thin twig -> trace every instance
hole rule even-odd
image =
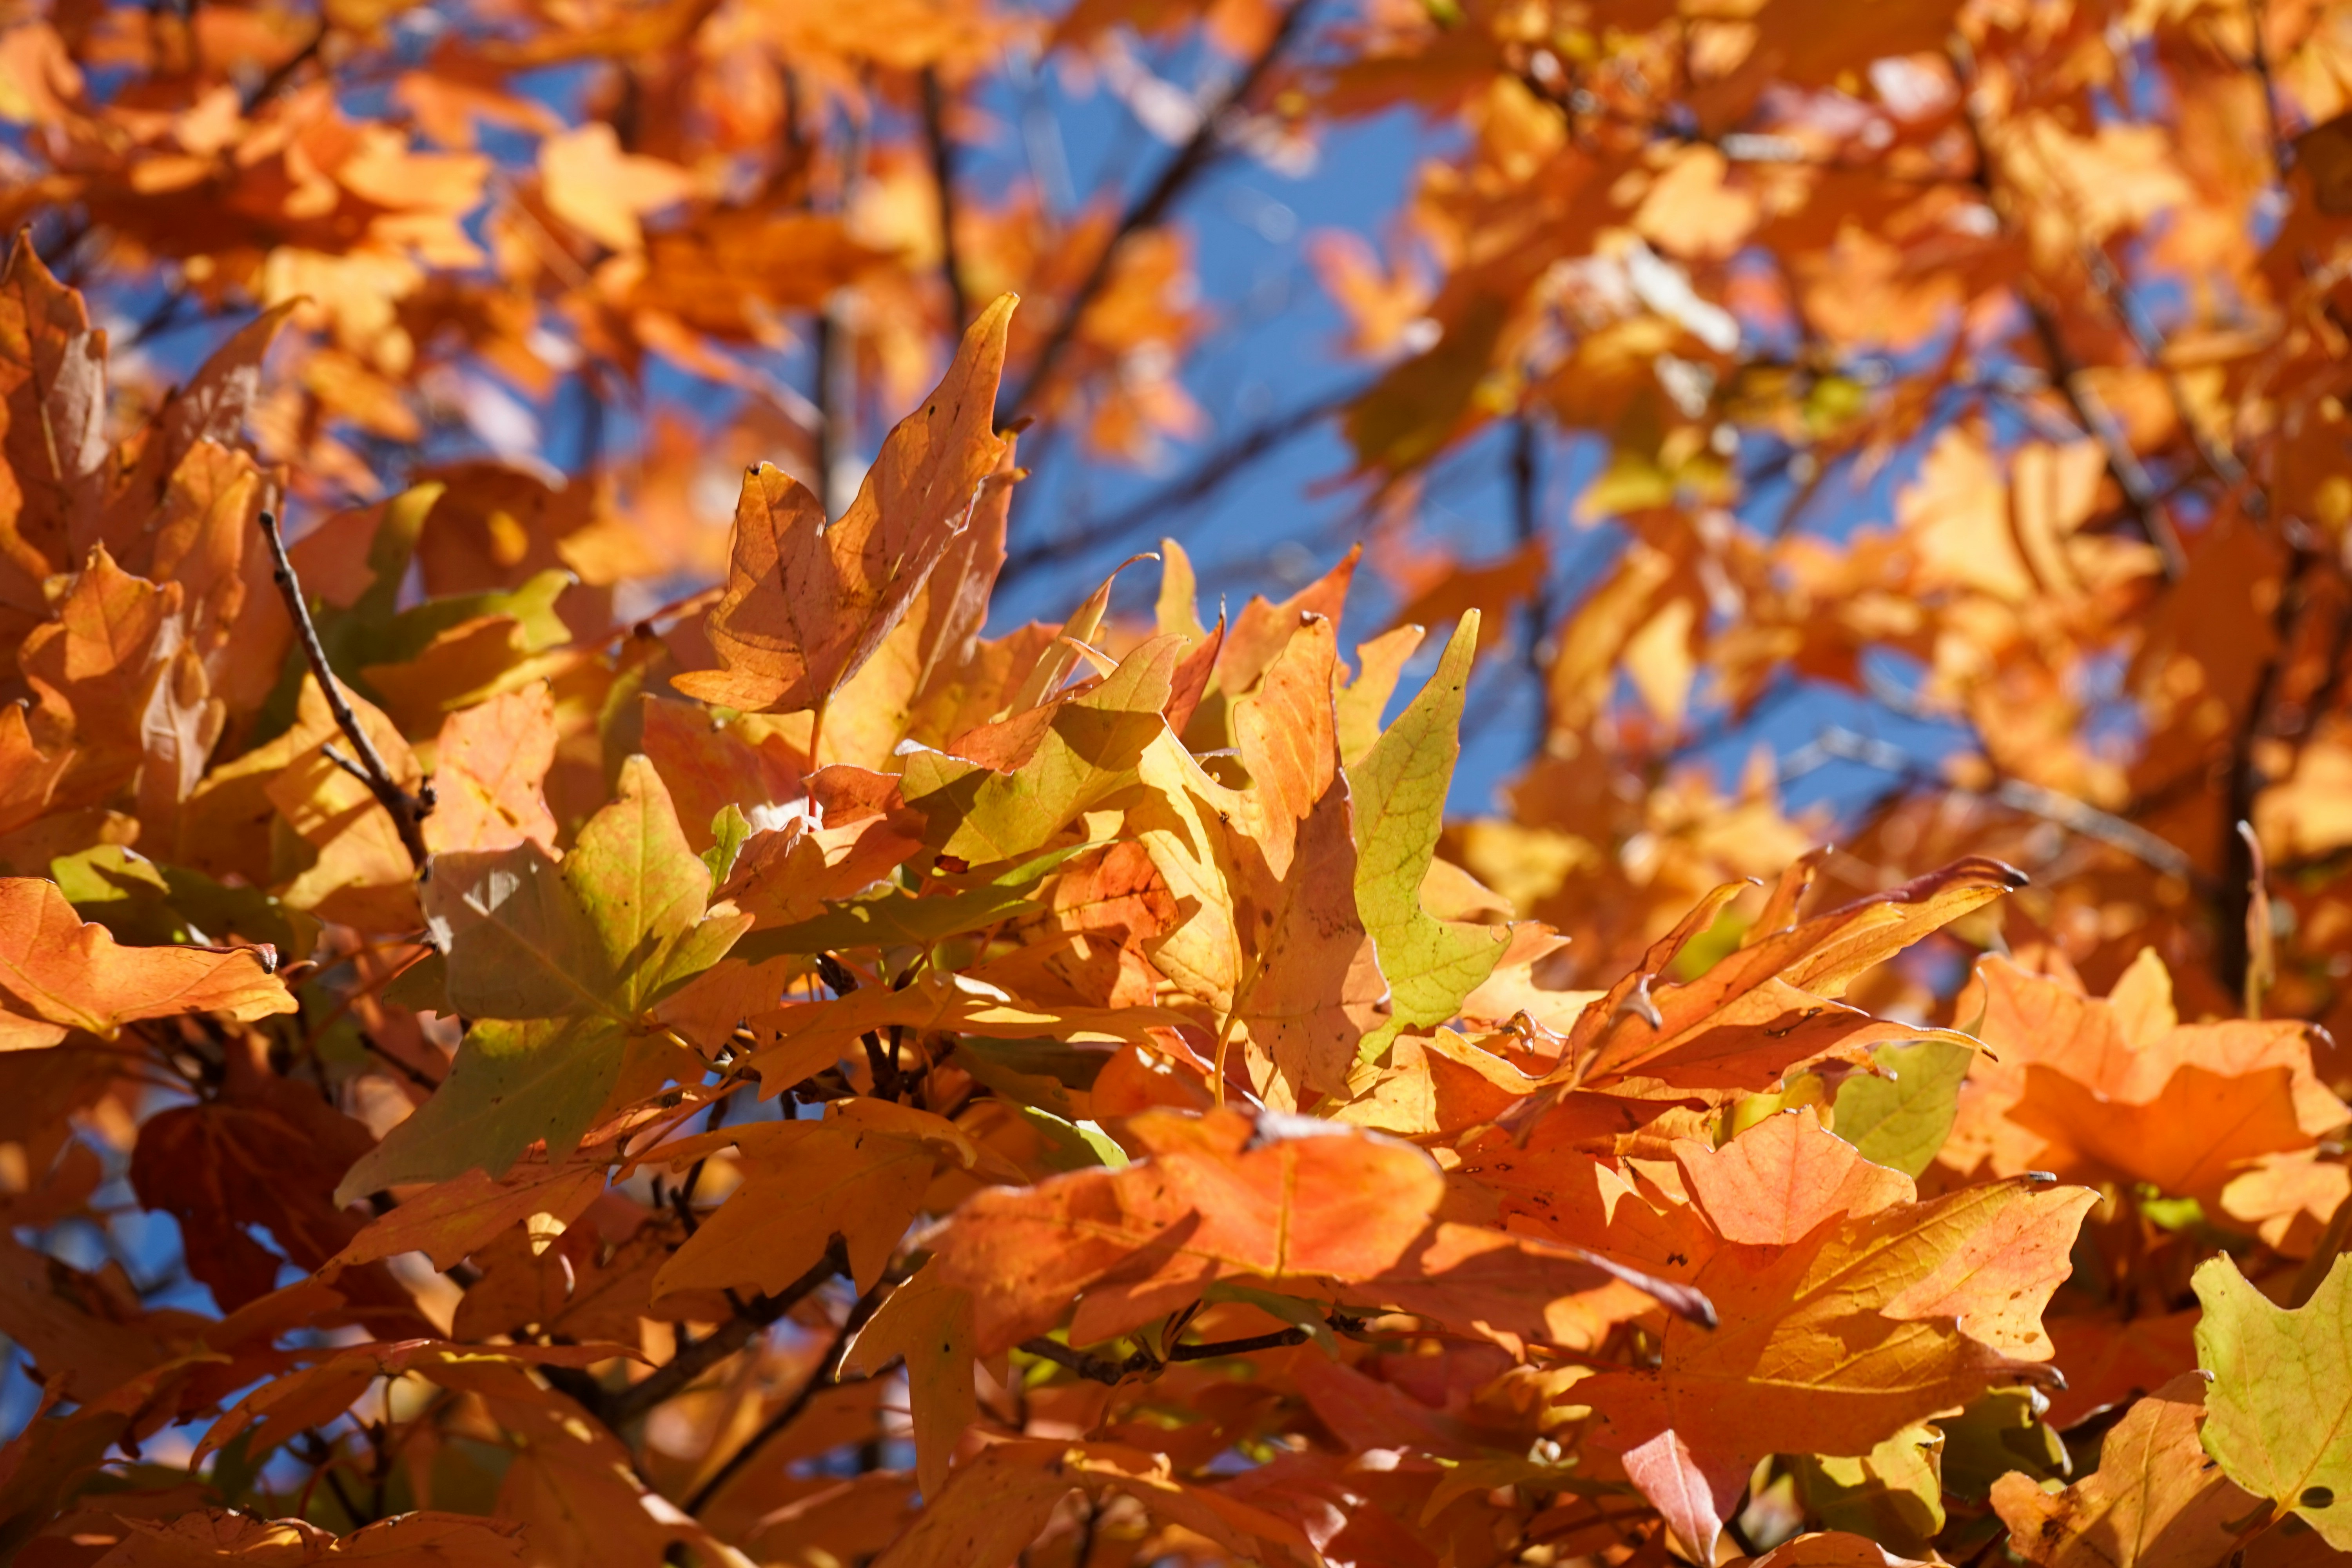
[[[2050,380],[2085,432],[2099,445],[2108,468],[2146,538],[2158,551],[2166,582],[2178,581],[2186,567],[2186,552],[2177,527],[2125,433],[2088,384],[2064,342],[2056,318],[2036,295],[2030,278],[2021,279],[2015,290],[2046,360]],[[1993,212],[2007,223],[2006,205],[1995,180],[1995,163],[1976,102],[1973,65],[1963,45],[1955,39],[1952,62],[1965,126],[1975,156],[1971,180]]]
[[[1522,550],[1537,543],[1541,536],[1539,454],[1539,436],[1532,412],[1522,410],[1514,420],[1509,462],[1515,531]],[[1550,589],[1549,563],[1538,566],[1535,585],[1527,605],[1523,653],[1527,671],[1541,692],[1546,683],[1547,644],[1553,611]],[[1531,754],[1544,746],[1549,720],[1544,704],[1538,701]]]
[[[1140,527],[1163,522],[1171,512],[1201,500],[1239,472],[1308,432],[1362,396],[1370,384],[1354,384],[1252,426],[1204,456],[1189,472],[1159,487],[1132,504],[1059,535],[1012,552],[1001,575],[1008,583],[1027,570],[1064,561],[1120,539]]]
[[[1303,1325],[1283,1330],[1223,1341],[1171,1346],[1164,1358],[1141,1348],[1118,1361],[1075,1349],[1050,1338],[1040,1337],[1023,1342],[1018,1348],[1029,1354],[1055,1363],[1082,1378],[1114,1385],[1130,1377],[1156,1373],[1168,1364],[1209,1360],[1301,1344],[1314,1337],[1312,1331]],[[1365,1320],[1346,1313],[1332,1312],[1325,1319],[1328,1327],[1351,1335],[1361,1331]]]
[[[677,1394],[709,1367],[741,1349],[758,1332],[773,1324],[846,1267],[845,1247],[836,1234],[817,1263],[778,1295],[756,1299],[740,1313],[639,1382],[604,1401],[602,1413],[608,1426],[623,1426]]]
[[[2181,878],[2203,889],[2204,881],[2188,853],[2139,825],[2055,791],[2021,780],[2002,779],[1989,792],[1957,789],[1896,746],[1833,726],[1785,760],[1780,772],[1784,780],[1799,776],[1829,759],[1850,762],[1917,784],[1928,784],[1955,795],[1986,798],[2118,849],[2162,873]]]
[[[434,810],[435,797],[429,780],[413,793],[396,781],[352,709],[331,667],[272,510],[263,510],[258,521],[273,558],[275,580],[295,626],[305,657],[337,724],[358,757],[356,763],[330,746],[322,749],[327,758],[359,780],[390,816],[404,846],[420,871],[427,866],[428,855],[420,824]]]
[[[792,1397],[737,1449],[683,1504],[687,1513],[698,1515],[730,1480],[750,1464],[761,1449],[801,1417],[820,1391],[844,1384],[840,1369],[854,1339],[886,1299],[891,1285],[886,1279],[855,1301],[818,1365]]]
[[[894,1102],[899,1099],[902,1088],[895,1033],[891,1047],[885,1047],[877,1030],[866,1030],[861,1037],[874,1081],[874,1097]],[[854,975],[832,953],[818,953],[815,962],[820,975],[837,996],[847,996],[860,988]]]
[[[1298,31],[1313,0],[1289,0],[1264,47],[1213,106],[1202,112],[1196,131],[1148,189],[1119,218],[1080,284],[1062,304],[1061,311],[1023,382],[999,403],[995,423],[1000,429],[1018,417],[1049,377],[1074,340],[1083,317],[1108,283],[1126,239],[1160,223],[1189,185],[1213,163],[1220,150],[1229,117],[1243,109]]]
[[[945,124],[946,97],[935,68],[926,68],[919,74],[923,123],[936,193],[937,217],[941,237],[940,271],[950,303],[953,331],[960,333],[970,319],[970,305],[962,281],[956,238],[955,149]]]
[[[323,16],[304,46],[262,78],[242,101],[241,112],[248,117],[287,86],[302,67],[318,58],[329,33],[330,24]]]

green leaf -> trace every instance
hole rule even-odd
[[[733,950],[745,962],[866,947],[927,946],[946,938],[989,926],[1034,903],[1034,884],[1071,858],[1101,845],[1084,843],[1047,852],[978,885],[951,892],[917,895],[895,889],[872,898],[829,904],[825,913],[808,921],[752,932]]]
[[[627,1053],[624,1030],[602,1017],[477,1022],[461,1043],[450,1074],[433,1096],[347,1172],[334,1196],[339,1207],[394,1184],[443,1181],[477,1168],[499,1177],[537,1141],[546,1140],[551,1160],[562,1159],[576,1147],[617,1081]]]
[[[751,917],[706,918],[711,873],[679,829],[671,798],[649,761],[633,755],[622,769],[618,796],[589,820],[572,853],[560,866],[533,842],[496,853],[436,856],[423,892],[430,930],[445,958],[448,1009],[478,1020],[462,1043],[450,1075],[431,1098],[345,1176],[339,1202],[395,1183],[444,1180],[477,1167],[499,1176],[533,1142],[544,1138],[553,1160],[575,1147],[619,1081],[634,1039],[659,1052],[659,1028],[645,1021],[646,1009],[724,956]]]
[[[1357,852],[1354,889],[1359,915],[1375,944],[1380,969],[1390,988],[1392,1012],[1387,1024],[1365,1037],[1359,1049],[1361,1059],[1371,1060],[1401,1029],[1441,1025],[1456,1016],[1463,999],[1491,973],[1509,938],[1506,928],[1441,921],[1423,910],[1419,889],[1433,861],[1459,743],[1459,727],[1480,621],[1475,610],[1465,613],[1429,682],[1359,763],[1348,769]]]
[[[2299,1515],[2337,1551],[2352,1550],[2352,1269],[2340,1256],[2307,1304],[2293,1310],[2275,1305],[2246,1279],[2225,1254],[2200,1264],[2192,1279],[2204,1312],[2194,1336],[2200,1365],[2213,1376],[2205,1399],[2204,1447],[2232,1482]]]
[[[1856,1073],[1841,1085],[1833,1102],[1832,1130],[1873,1162],[1916,1178],[1932,1163],[1956,1121],[1959,1089],[1976,1055],[1973,1047],[1953,1039],[1924,1038],[1913,1042],[1879,1046],[1871,1054],[1881,1077]]]
[[[1019,1106],[1020,1114],[1042,1135],[1045,1144],[1044,1155],[1046,1163],[1059,1172],[1100,1167],[1121,1168],[1129,1163],[1129,1156],[1094,1122],[1084,1120],[1071,1121],[1032,1105]]]
[[[594,1013],[624,1025],[724,955],[749,919],[704,920],[711,878],[677,826],[670,797],[649,762],[638,755],[623,766],[619,797],[591,818],[572,854],[560,867],[534,842],[499,851],[437,856],[422,892],[434,942],[447,957],[449,1010],[465,1016],[514,1020]]]
[[[736,803],[729,802],[714,816],[710,826],[714,842],[700,857],[709,872],[711,886],[714,890],[724,882],[730,872],[744,843],[753,831],[751,825]]]
[[[614,979],[604,965],[603,944],[556,862],[533,841],[509,849],[438,855],[420,890],[431,937],[446,959],[448,1011],[469,1016],[528,1019],[603,1008]]]
[[[1790,1462],[1809,1510],[1820,1519],[1823,1528],[1867,1537],[1893,1552],[1923,1558],[1946,1522],[1939,1460],[1945,1436],[1934,1427],[1921,1423],[1903,1428],[1863,1457],[1791,1456]]]
[[[590,921],[614,983],[607,1005],[632,1016],[723,956],[749,922],[748,917],[711,921],[703,920],[711,887],[708,868],[691,848],[678,826],[672,800],[649,760],[637,754],[624,763],[617,798],[590,819],[562,869],[564,879]]]
[[[1187,649],[1184,638],[1171,635],[1144,643],[1091,690],[1059,703],[1032,753],[1009,773],[940,752],[918,751],[905,758],[902,788],[908,803],[924,815],[940,852],[974,865],[999,862],[1032,854],[1066,828],[1078,816],[1134,782],[1144,749],[1160,731],[1176,666]]]
[[[289,960],[307,957],[317,939],[318,922],[306,913],[288,910],[260,889],[224,885],[198,872],[152,861],[120,845],[100,845],[51,860],[50,875],[81,917],[105,926],[119,941],[136,945],[219,942],[232,936],[271,944]]]

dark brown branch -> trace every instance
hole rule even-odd
[[[1082,1378],[1113,1385],[1133,1376],[1155,1373],[1167,1364],[1202,1361],[1303,1344],[1315,1336],[1306,1326],[1296,1327],[1224,1341],[1174,1345],[1163,1359],[1142,1348],[1118,1361],[1077,1350],[1049,1338],[1038,1337],[1024,1342],[1018,1347],[1025,1352],[1051,1362]],[[1328,1327],[1352,1335],[1363,1330],[1364,1319],[1335,1311],[1326,1317]]]
[[[329,22],[322,17],[311,36],[300,49],[276,67],[258,81],[242,101],[241,110],[247,118],[284,89],[302,68],[319,57],[330,29]]]
[[[799,1389],[685,1501],[686,1512],[698,1515],[730,1480],[747,1468],[762,1447],[788,1428],[803,1415],[819,1392],[842,1384],[841,1368],[851,1343],[887,1298],[887,1280],[878,1283],[853,1304],[823,1358]]]
[[[1008,583],[1027,570],[1069,559],[1098,546],[1118,541],[1139,528],[1163,521],[1169,512],[1201,500],[1239,472],[1308,432],[1362,396],[1370,384],[1358,383],[1251,427],[1203,457],[1188,473],[1158,488],[1132,504],[1061,535],[1011,553],[1002,575]]]
[[[2065,347],[2055,319],[2049,310],[2021,288],[2019,295],[2047,361],[2050,379],[2082,427],[2099,444],[2111,477],[2115,479],[2142,531],[2160,554],[2166,582],[2177,582],[2186,568],[2186,551],[2174,522],[2127,437],[2083,378],[2081,369]]]
[[[1538,466],[1538,435],[1533,413],[1523,409],[1513,421],[1510,468],[1515,534],[1523,549],[1538,542],[1541,536],[1540,497]],[[1548,561],[1538,568],[1534,590],[1527,605],[1523,656],[1527,670],[1540,693],[1546,689],[1546,645],[1553,612]],[[1544,703],[1538,702],[1533,748],[1539,751],[1545,742],[1549,718]]]
[[[2115,479],[2145,537],[2158,551],[2166,581],[2177,582],[2185,569],[2186,554],[2177,527],[2127,438],[2082,376],[2081,370],[2065,345],[2055,317],[2035,294],[2030,278],[2021,279],[2016,292],[2047,362],[2048,377],[2083,428],[2100,446],[2109,475]],[[1955,38],[1951,61],[1965,126],[1974,155],[1971,181],[2004,225],[2009,216],[1995,178],[1995,163],[1976,104],[1973,62],[1965,44]]]
[[[1013,422],[1045,384],[1073,342],[1083,317],[1109,281],[1119,252],[1129,238],[1160,223],[1180,196],[1218,157],[1228,118],[1244,107],[1296,36],[1313,0],[1290,0],[1263,49],[1213,107],[1203,110],[1196,131],[1148,189],[1122,215],[1079,285],[1062,304],[1060,313],[1021,384],[1000,401],[995,422],[999,429]]]
[[[937,217],[941,237],[940,273],[949,296],[954,332],[960,333],[970,320],[971,311],[962,281],[955,230],[957,204],[955,180],[956,150],[945,124],[946,96],[935,69],[926,68],[919,76],[923,123],[936,193]]]
[[[898,1066],[896,1036],[890,1047],[884,1047],[877,1030],[867,1030],[861,1037],[874,1082],[875,1097],[896,1103],[903,1088]],[[861,989],[855,976],[831,953],[816,954],[816,966],[822,979],[837,995],[845,996]]]
[[[436,803],[429,781],[414,793],[398,784],[356,715],[330,664],[271,510],[259,513],[259,525],[273,558],[275,580],[293,622],[307,661],[319,684],[331,712],[358,758],[356,763],[327,746],[325,755],[363,784],[392,819],[404,846],[420,871],[427,866],[428,853],[420,829]]]
[[[817,1263],[778,1295],[754,1300],[743,1311],[637,1383],[601,1401],[600,1414],[608,1426],[622,1426],[680,1393],[708,1368],[741,1350],[759,1332],[773,1324],[846,1267],[845,1246],[836,1234]]]

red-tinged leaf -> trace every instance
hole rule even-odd
[[[295,1011],[297,1004],[283,984],[249,951],[218,952],[184,948],[121,947],[101,925],[81,922],[55,884],[36,879],[0,879],[0,994],[14,1016],[110,1037],[130,1022],[209,1012],[242,1021]],[[29,1041],[35,1033],[19,1025],[13,1032]]]
[[[1426,1155],[1404,1143],[1320,1124],[1220,1111],[1200,1118],[1150,1110],[1128,1124],[1150,1154],[1122,1169],[1073,1172],[1026,1189],[990,1189],[967,1201],[935,1244],[943,1282],[973,1297],[981,1352],[989,1355],[1053,1326],[1076,1292],[1086,1291],[1073,1335],[1083,1342],[1104,1339],[1183,1303],[1215,1278],[1370,1279],[1395,1267],[1423,1232],[1442,1189],[1441,1177]]]
[[[743,709],[782,710],[820,706],[865,663],[906,613],[931,572],[972,519],[984,480],[997,468],[1003,449],[991,424],[1013,300],[1006,295],[976,318],[946,376],[920,411],[894,427],[848,512],[827,526],[821,503],[795,480],[763,464],[747,478],[737,510],[727,594],[708,617],[709,636],[722,668],[677,677],[678,689],[708,701]]]
[[[222,1090],[211,1100],[163,1110],[144,1124],[129,1168],[131,1186],[143,1208],[170,1213],[179,1221],[192,1276],[207,1286],[225,1311],[237,1310],[272,1292],[278,1271],[289,1260],[307,1273],[323,1266],[360,1232],[361,1217],[332,1205],[330,1196],[344,1171],[375,1145],[367,1128],[327,1104],[310,1085],[297,1084],[269,1070],[264,1041],[250,1035],[230,1046]],[[406,1313],[408,1296],[378,1270],[347,1276],[338,1283],[344,1295],[386,1315],[378,1327],[395,1332],[422,1321],[395,1322],[390,1315]],[[262,1247],[254,1231],[266,1232],[278,1250]]]

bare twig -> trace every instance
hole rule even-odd
[[[842,1384],[841,1366],[856,1336],[887,1299],[892,1284],[886,1279],[855,1301],[819,1363],[797,1391],[711,1474],[683,1504],[688,1514],[699,1514],[730,1481],[751,1463],[761,1448],[800,1419],[820,1391]]]
[[[861,1037],[874,1081],[875,1097],[896,1102],[902,1088],[895,1037],[891,1047],[884,1047],[877,1031],[868,1030]],[[836,995],[845,996],[861,989],[853,974],[832,953],[818,953],[815,962],[820,975]]]
[[[1187,473],[1159,487],[1132,504],[1053,538],[1012,552],[1001,575],[1008,582],[1030,569],[1064,561],[1119,539],[1142,527],[1163,522],[1170,512],[1201,500],[1239,472],[1308,432],[1360,398],[1369,386],[1354,384],[1248,428],[1209,453]]]
[[[1077,287],[1062,304],[1061,311],[1021,384],[1000,401],[995,423],[1001,428],[1013,422],[1046,382],[1073,342],[1083,317],[1108,283],[1127,238],[1158,225],[1192,183],[1216,161],[1230,116],[1244,108],[1298,32],[1313,0],[1289,0],[1264,47],[1213,107],[1203,112],[1195,132],[1152,184],[1122,215]]]
[[[1167,1364],[1215,1359],[1306,1343],[1314,1332],[1303,1325],[1283,1330],[1223,1341],[1171,1346],[1164,1358],[1142,1348],[1118,1361],[1075,1349],[1051,1338],[1038,1337],[1024,1342],[1018,1347],[1025,1352],[1051,1362],[1085,1379],[1112,1385],[1137,1375],[1155,1374]],[[1351,1335],[1362,1331],[1365,1320],[1346,1313],[1332,1312],[1325,1319],[1328,1327]]]
[[[702,1371],[745,1347],[755,1334],[776,1322],[846,1266],[845,1247],[837,1234],[817,1263],[779,1294],[755,1300],[746,1310],[635,1384],[604,1401],[600,1413],[608,1426],[623,1426],[683,1391]]]
[[[241,105],[241,111],[248,117],[285,88],[303,67],[318,58],[330,31],[330,24],[323,16],[303,47],[264,76],[245,97]]]
[[[258,522],[273,558],[275,580],[295,626],[306,658],[339,728],[351,743],[356,763],[330,746],[322,749],[327,758],[362,782],[392,819],[404,846],[420,870],[427,866],[428,855],[420,824],[434,810],[435,797],[429,780],[413,793],[396,781],[352,709],[327,658],[272,510],[263,510]]]
[[[2084,430],[2100,446],[2107,468],[2146,538],[2158,551],[2167,582],[2178,581],[2185,568],[2186,553],[2177,526],[2123,430],[2088,384],[2064,342],[2057,320],[2025,278],[2015,289],[2046,361],[2050,379]],[[1951,63],[1959,92],[1962,119],[1975,157],[1970,179],[2004,225],[2010,216],[1995,177],[1996,166],[1976,101],[1973,62],[1963,43],[1955,38]]]
[[[2123,851],[2159,872],[2205,886],[2189,856],[2177,846],[2133,822],[2053,790],[2020,780],[2004,779],[1985,792],[1957,789],[1897,746],[1833,726],[1786,759],[1781,769],[1784,779],[1798,776],[1829,759],[1852,762],[1911,782],[1927,784],[1954,795],[1986,798]]]
[[[1539,455],[1539,436],[1532,413],[1523,409],[1514,420],[1509,460],[1515,533],[1522,549],[1537,543],[1541,537]],[[1523,654],[1526,668],[1541,691],[1546,680],[1547,644],[1554,608],[1550,593],[1549,563],[1540,565],[1526,610]],[[1540,750],[1545,742],[1549,717],[1538,702],[1533,750]]]
[[[941,237],[940,273],[948,292],[952,316],[952,329],[959,333],[970,320],[970,305],[962,281],[956,238],[955,148],[945,125],[946,96],[935,69],[927,68],[919,75],[923,123],[937,196],[937,217]]]

